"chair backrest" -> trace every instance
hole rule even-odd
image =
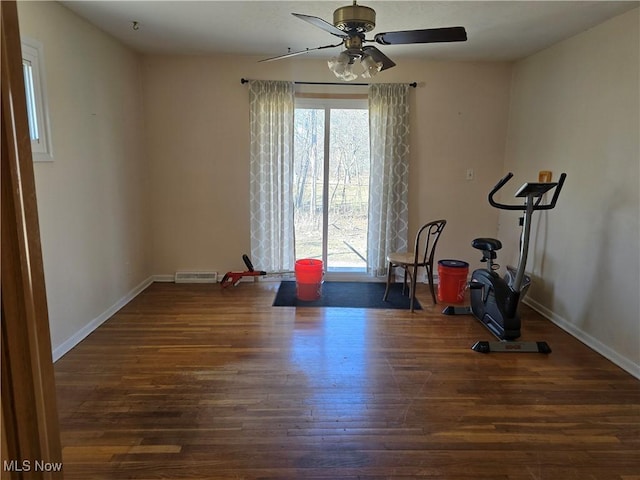
[[[414,253],[415,251],[415,263],[419,265],[426,265],[433,266],[435,251],[440,236],[446,224],[446,220],[442,219],[429,222],[422,226],[416,235]]]

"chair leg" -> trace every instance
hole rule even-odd
[[[413,273],[409,276],[411,277],[410,296],[410,310],[413,314],[414,310],[414,305],[416,288],[417,270],[417,266],[414,266],[413,271]]]
[[[404,268],[403,286],[402,293],[404,295],[406,291],[407,284],[408,268],[407,266],[402,267]]]
[[[392,263],[389,263],[388,268],[387,280],[385,292],[383,297],[383,301],[387,301],[387,298],[389,293],[392,275],[392,271],[393,265]]]

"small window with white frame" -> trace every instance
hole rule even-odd
[[[22,46],[22,62],[24,78],[28,118],[33,160],[38,161],[53,161],[46,95],[43,54],[43,48],[42,43],[24,36],[21,40]]]

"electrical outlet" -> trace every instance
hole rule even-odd
[[[470,168],[466,170],[466,180],[473,180],[474,176],[474,170],[471,168]]]

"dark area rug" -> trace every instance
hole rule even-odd
[[[407,294],[402,295],[402,283],[392,284],[387,302],[382,300],[386,284],[377,282],[324,282],[322,286],[322,294],[319,300],[307,301],[299,300],[296,295],[296,281],[282,281],[272,306],[323,307],[361,308],[394,309],[410,309],[410,299]],[[422,309],[417,299],[414,303],[414,310]]]

